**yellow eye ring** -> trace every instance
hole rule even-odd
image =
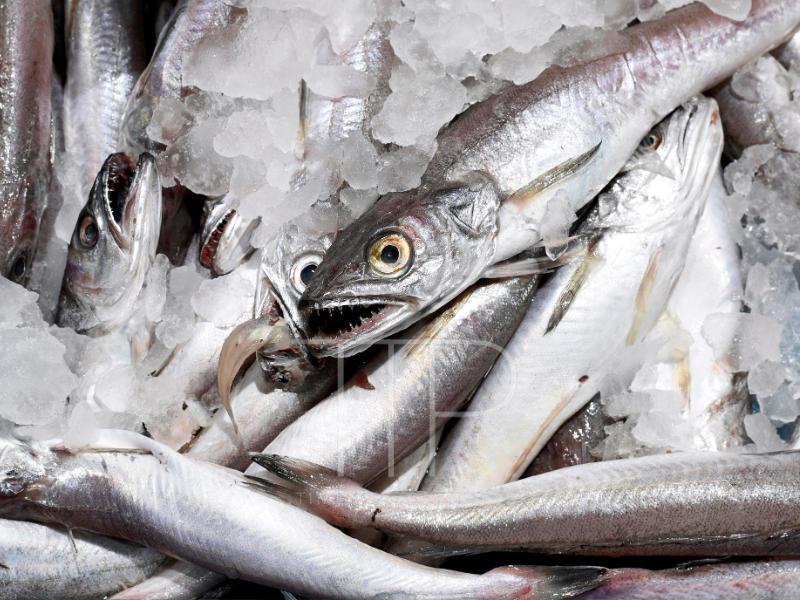
[[[373,272],[378,275],[386,277],[398,277],[405,273],[412,261],[412,250],[411,245],[405,237],[396,233],[391,233],[380,238],[371,244],[368,254],[368,261]]]

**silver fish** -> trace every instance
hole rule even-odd
[[[41,218],[47,205],[52,166],[51,145],[51,82],[53,47],[53,16],[49,0],[34,0],[22,2],[5,0],[0,3],[0,130],[2,140],[0,147],[0,249],[0,275],[20,284],[27,285],[32,260],[36,251]]]
[[[648,130],[688,98],[726,79],[738,68],[785,40],[800,23],[800,4],[794,0],[756,0],[746,21],[734,22],[697,3],[671,12],[660,20],[642,23],[620,32],[628,44],[627,50],[570,68],[551,67],[530,83],[511,87],[468,110],[438,136],[438,150],[416,191],[386,196],[340,234],[301,300],[312,351],[318,355],[353,354],[438,308],[483,275],[492,264],[509,258],[542,240],[542,219],[553,200],[559,198],[575,211],[591,199],[618,173]],[[328,308],[341,311],[336,319],[325,318]]]
[[[122,326],[135,311],[146,273],[155,258],[162,209],[160,180],[154,158],[145,152],[136,161],[122,153],[109,156],[96,179],[87,203],[79,216],[70,245],[56,320],[57,324],[93,336],[104,335]]]
[[[423,490],[481,490],[519,478],[559,427],[595,396],[606,373],[618,369],[613,360],[627,348],[642,341],[659,318],[677,281],[718,164],[722,146],[722,128],[714,101],[698,95],[672,114],[646,136],[621,175],[600,198],[579,232],[585,240],[574,242],[580,250],[569,264],[559,269],[540,287],[526,316],[505,351],[509,360],[497,364],[446,438],[436,458],[435,475],[423,483]],[[652,172],[653,166],[671,171],[672,177]]]
[[[497,359],[503,361],[503,348],[516,329],[529,306],[538,282],[535,275],[476,286],[464,293],[450,306],[434,318],[393,339],[338,392],[319,404],[285,429],[267,448],[266,452],[287,455],[316,462],[337,470],[362,483],[368,483],[426,441],[466,400]],[[252,467],[247,472],[252,475],[259,470]]]
[[[210,199],[205,202],[203,209],[203,223],[200,235],[200,264],[218,274],[225,274],[230,272],[249,257],[254,249],[250,244],[250,238],[259,223],[258,219],[250,220],[244,219],[232,205],[232,201],[228,196],[216,199]]]
[[[424,568],[365,546],[301,510],[269,497],[261,491],[265,485],[229,469],[187,458],[156,442],[129,432],[102,430],[98,441],[89,449],[73,454],[42,444],[26,445],[10,439],[3,440],[0,456],[0,512],[34,520],[57,521],[65,525],[131,540],[235,578],[278,587],[307,596],[336,599],[395,598],[563,598],[594,587],[607,570],[593,567],[560,569],[505,567],[480,576]]]
[[[664,570],[652,571],[641,569],[623,569],[612,571],[607,579],[596,588],[577,597],[576,600],[659,600],[665,598],[677,600],[794,600],[800,593],[800,561],[767,559],[747,562],[723,562],[706,564],[702,561]]]
[[[69,0],[66,19],[67,76],[65,90],[65,140],[68,151],[80,154],[80,175],[82,191],[88,191],[108,156],[118,151],[120,125],[131,91],[147,63],[144,33],[145,7],[142,1],[118,2],[114,0]]]
[[[92,600],[106,596],[126,587],[136,584],[154,572],[164,557],[151,549],[112,539],[76,531],[69,533],[63,528],[19,521],[0,520],[0,554],[3,566],[0,570],[0,599],[11,600],[22,598],[56,598],[60,600]]]
[[[120,128],[120,147],[128,153],[153,152],[158,150],[157,144],[150,139],[146,131],[156,106],[162,98],[181,99],[182,81],[182,61],[198,44],[209,27],[225,26],[231,23],[242,10],[231,6],[221,0],[180,0],[172,12],[169,21],[163,26],[150,62],[137,81],[128,100]]]
[[[395,495],[373,494],[331,470],[301,460],[273,455],[254,455],[254,460],[285,481],[272,485],[273,493],[313,512],[339,527],[373,527],[392,534],[426,540],[446,549],[516,549],[557,553],[624,555],[683,555],[706,556],[795,554],[800,546],[796,533],[800,520],[800,452],[756,455],[707,452],[687,452],[593,463],[569,467],[478,492],[422,493]]]
[[[229,579],[226,576],[183,561],[169,560],[152,576],[146,580],[120,592],[110,597],[109,600],[194,600],[201,597],[210,590],[219,586]]]

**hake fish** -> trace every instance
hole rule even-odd
[[[62,528],[42,524],[2,519],[0,523],[0,554],[3,566],[0,570],[0,600],[16,600],[22,598],[56,598],[60,600],[94,600],[136,584],[153,573],[164,559],[162,555],[148,548],[113,539],[77,531],[69,532]]]
[[[552,201],[559,199],[574,211],[584,205],[615,176],[650,129],[685,100],[729,77],[735,70],[785,40],[800,23],[800,3],[795,0],[755,0],[748,19],[736,23],[697,3],[672,11],[659,20],[638,24],[620,32],[629,44],[627,50],[570,68],[551,67],[529,84],[514,86],[466,111],[439,135],[437,152],[416,191],[387,195],[339,235],[303,296],[301,304],[312,351],[317,355],[352,354],[437,309],[483,275],[492,264],[512,257],[542,240],[542,219]],[[336,308],[337,316],[328,319],[328,310]]]
[[[145,152],[137,160],[120,153],[108,157],[96,179],[87,203],[79,215],[70,245],[56,319],[57,324],[95,337],[107,334],[122,326],[135,312],[147,271],[155,258],[161,218],[161,185],[154,158]]]
[[[651,571],[640,569],[621,569],[612,571],[608,578],[598,587],[577,597],[576,600],[659,600],[666,598],[677,600],[793,600],[800,594],[800,561],[792,560],[765,559],[745,562],[717,562],[709,564],[699,561],[670,569]]]
[[[423,490],[482,490],[519,478],[558,428],[597,394],[604,375],[614,367],[614,358],[624,350],[643,340],[660,316],[677,281],[718,164],[722,146],[722,129],[715,101],[697,95],[646,135],[624,171],[603,194],[576,233],[574,258],[541,285],[528,312],[506,349],[507,359],[493,369],[443,443],[436,458],[435,473],[423,483]]]
[[[47,0],[21,1],[5,0],[0,3],[0,124],[2,139],[0,146],[0,248],[0,275],[23,285],[27,285],[32,261],[36,251],[41,218],[47,206],[52,167],[51,144],[51,82],[54,36],[51,3]]]
[[[67,78],[64,94],[65,126],[65,142],[69,152],[80,153],[82,191],[88,191],[108,156],[118,151],[120,125],[131,91],[147,63],[145,43],[145,3],[141,1],[119,2],[115,0],[70,0],[66,17]]]
[[[233,577],[273,586],[306,596],[336,599],[397,598],[450,599],[454,597],[485,598],[565,598],[595,586],[607,570],[593,567],[548,568],[544,567],[504,567],[480,576],[424,568],[365,546],[301,510],[263,494],[263,484],[232,470],[187,458],[150,439],[129,432],[102,430],[95,446],[73,454],[46,443],[30,445],[4,438],[0,455],[0,514],[51,522],[143,543],[154,549]]]
[[[372,527],[395,535],[426,540],[439,546],[434,551],[522,550],[573,554],[726,556],[731,555],[792,555],[800,545],[796,532],[800,524],[800,452],[755,455],[714,452],[686,452],[592,463],[565,468],[479,492],[417,493],[397,495],[374,494],[330,470],[305,461],[273,455],[254,455],[254,460],[284,480],[270,486],[274,494],[325,518],[338,527]]]

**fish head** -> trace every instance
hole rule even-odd
[[[611,192],[600,195],[598,211],[602,226],[620,229],[654,230],[688,218],[699,219],[704,205],[703,195],[707,194],[721,154],[723,142],[722,126],[716,100],[697,94],[688,100],[651,130],[644,138],[615,181]]]
[[[312,279],[338,232],[338,203],[321,202],[316,204],[303,222],[290,222],[283,226],[261,253],[261,271],[256,292],[255,318],[268,317],[274,324],[283,318],[297,340],[304,341],[303,318],[299,306],[301,296]],[[282,383],[297,382],[302,379],[308,359],[305,343],[300,343],[298,347],[282,352],[278,355],[259,352],[258,356],[263,371],[267,380]]]
[[[44,450],[41,457],[37,454],[36,449],[10,437],[2,436],[0,440],[0,508],[4,504],[19,498],[44,476],[46,472],[46,467],[43,460],[50,452]]]
[[[45,168],[32,168],[24,176],[3,186],[0,201],[0,274],[10,280],[24,286],[28,284],[31,266],[35,251],[43,211],[48,201],[48,180]]]
[[[259,223],[258,219],[244,219],[230,203],[226,196],[218,199],[213,199],[206,202],[203,208],[203,223],[200,236],[200,261],[202,265],[220,275],[229,273],[246,260],[252,254],[253,248],[250,243],[251,236]]]
[[[303,327],[310,351],[317,356],[348,356],[403,328],[439,307],[463,290],[463,282],[474,281],[494,252],[500,196],[495,182],[483,172],[472,172],[458,182],[447,182],[410,192],[392,194],[382,198],[356,221],[339,233],[299,299]]]
[[[88,201],[79,215],[69,248],[67,265],[63,281],[57,318],[58,324],[91,335],[103,335],[121,326],[133,314],[147,271],[155,258],[162,214],[161,187],[155,160],[152,155],[143,152],[137,160],[122,153],[108,156],[94,183]]]

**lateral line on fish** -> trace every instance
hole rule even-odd
[[[553,186],[580,173],[583,169],[589,165],[599,152],[602,142],[601,140],[597,145],[577,157],[568,160],[550,169],[523,187],[512,193],[504,202],[514,204],[521,208],[525,206],[538,195]]]
[[[626,340],[626,346],[632,345],[636,340],[644,320],[647,310],[647,305],[653,289],[660,259],[660,250],[657,250],[653,255],[643,278],[638,289],[635,301],[633,319]]]

